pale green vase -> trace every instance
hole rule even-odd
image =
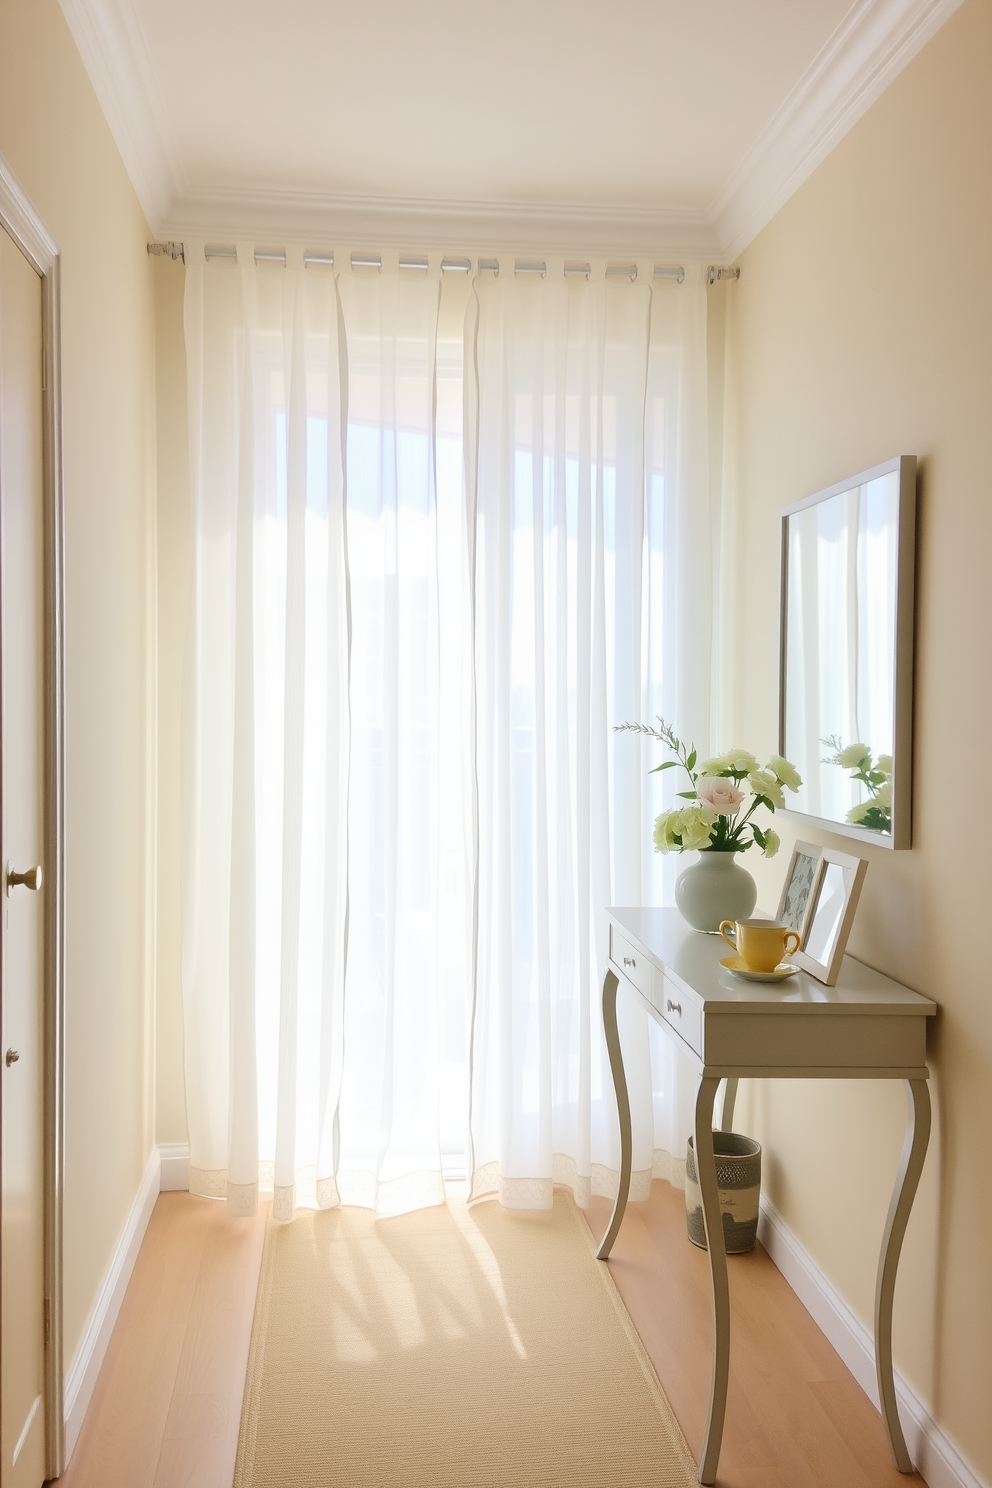
[[[675,885],[676,904],[683,917],[695,930],[716,933],[724,919],[743,920],[751,916],[757,897],[757,888],[751,875],[736,862],[737,854],[733,852],[703,850],[698,853],[698,860],[680,873]]]

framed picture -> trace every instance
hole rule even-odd
[[[868,865],[866,860],[828,848],[822,848],[814,882],[809,897],[800,947],[793,956],[794,963],[827,985],[833,986],[837,980]]]
[[[796,841],[784,883],[776,916],[776,920],[800,936],[800,948],[804,945],[815,896],[824,850],[817,845]]]

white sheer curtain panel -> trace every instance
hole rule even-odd
[[[592,1192],[615,1194],[619,1153],[615,1106],[602,1032],[600,994],[607,956],[605,905],[656,902],[664,888],[651,850],[650,827],[661,793],[645,772],[656,761],[635,735],[613,735],[612,724],[667,711],[706,748],[708,733],[711,555],[706,447],[705,293],[700,282],[662,287],[569,276],[549,268],[547,276],[479,275],[475,363],[478,369],[478,450],[475,468],[474,541],[478,804],[477,849],[478,919],[472,1038],[471,1125],[473,1194],[495,1192],[511,1207],[548,1207],[555,1182],[570,1185],[583,1206]],[[644,1012],[630,1002],[620,1006],[634,1131],[633,1197],[646,1197],[653,1174],[681,1180],[693,1077],[661,1035],[652,1038]]]
[[[183,716],[183,984],[191,1188],[251,1213],[260,1187],[273,1189],[275,1216],[288,1219],[298,1205],[366,1204],[385,1214],[442,1201],[446,1174],[516,1206],[550,1205],[553,1182],[570,1183],[579,1200],[615,1190],[618,1157],[614,1098],[600,1032],[608,903],[661,902],[671,887],[649,838],[666,776],[647,776],[658,754],[613,724],[663,712],[707,749],[712,548],[706,463],[705,292],[698,269],[681,285],[565,277],[561,261],[542,279],[480,272],[473,281],[384,259],[381,270],[255,261],[251,244],[239,244],[236,264],[187,246],[186,324],[194,554]],[[680,1181],[693,1077],[632,1004],[621,1006],[635,1123],[635,1198],[657,1174]]]
[[[195,554],[184,707],[184,1008],[192,1191],[225,1196],[236,1213],[254,1209],[259,1184],[273,1188],[276,1217],[289,1217],[297,1204],[354,1202],[391,1212],[443,1199],[439,1137],[438,921],[446,913],[464,923],[465,838],[439,821],[441,767],[456,786],[462,737],[455,729],[455,761],[446,758],[441,714],[457,706],[440,676],[466,635],[460,622],[442,642],[444,606],[461,602],[464,559],[460,443],[445,511],[454,527],[454,599],[439,577],[439,557],[452,547],[451,532],[438,530],[435,460],[435,389],[439,275],[343,274],[297,262],[255,264],[250,245],[239,245],[238,263],[192,261],[187,268],[186,319]],[[439,887],[442,858],[460,852],[463,872]]]

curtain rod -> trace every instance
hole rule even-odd
[[[185,261],[185,243],[176,241],[147,243],[147,251],[150,255]],[[204,247],[204,256],[208,261],[215,258],[237,261],[236,244],[208,243]],[[536,274],[543,278],[547,272],[546,260],[513,259],[514,273],[518,275]],[[255,263],[276,263],[285,266],[287,260],[286,249],[254,248]],[[654,279],[671,279],[681,284],[686,276],[684,266],[655,264],[652,271]],[[334,267],[335,253],[327,251],[304,250],[303,265]],[[382,254],[352,253],[350,267],[382,270]],[[619,264],[607,263],[606,278],[627,277],[633,282],[639,277],[637,263]],[[441,272],[472,273],[472,258],[444,257],[441,262]],[[425,255],[401,255],[398,261],[399,269],[426,271],[430,265]],[[590,262],[565,261],[564,270],[566,277],[591,277]],[[706,281],[711,285],[724,278],[739,278],[740,270],[709,266]],[[500,259],[495,257],[478,257],[478,272],[500,273]]]

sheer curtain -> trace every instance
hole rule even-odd
[[[650,826],[661,800],[646,772],[654,762],[635,735],[614,736],[612,724],[668,711],[701,740],[708,735],[709,551],[705,405],[705,299],[701,284],[677,286],[567,275],[551,264],[546,277],[481,275],[477,287],[478,451],[474,480],[478,809],[478,948],[472,1033],[471,1126],[474,1194],[496,1192],[509,1206],[548,1206],[554,1183],[569,1184],[583,1205],[591,1192],[615,1194],[618,1155],[615,1106],[601,1026],[600,993],[608,953],[604,905],[655,903],[665,891],[650,848]],[[694,1078],[663,1037],[651,1038],[646,1014],[631,1001],[621,1006],[634,1131],[633,1197],[646,1196],[653,1174],[679,1179],[687,1132],[687,1097]]]
[[[705,294],[698,271],[682,286],[566,278],[559,263],[543,280],[479,272],[473,283],[383,260],[382,271],[261,262],[241,243],[236,264],[189,251],[185,308],[195,555],[183,719],[183,981],[191,1188],[250,1213],[263,1186],[284,1219],[300,1204],[361,1203],[389,1213],[443,1200],[445,1176],[468,1171],[475,1193],[497,1192],[510,1205],[550,1204],[552,1183],[569,1182],[580,1199],[616,1188],[616,1119],[598,1018],[607,902],[659,902],[668,890],[649,842],[663,776],[645,776],[655,758],[612,724],[666,710],[707,746],[710,542],[706,469]],[[679,1179],[692,1077],[634,1007],[623,1009],[635,1119],[635,1197],[655,1173]]]

